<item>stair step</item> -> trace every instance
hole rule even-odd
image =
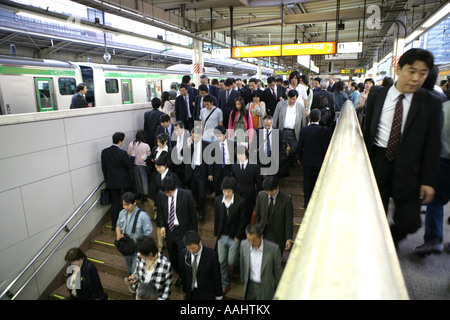
[[[91,249],[85,252],[88,259],[95,264],[96,267],[99,272],[103,272],[123,278],[129,275],[128,274],[125,259],[121,256],[94,249]]]

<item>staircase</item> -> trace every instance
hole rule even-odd
[[[111,228],[111,222],[108,221],[109,213],[107,213],[104,218],[93,231],[81,248],[86,254],[87,258],[95,264],[98,270],[101,282],[110,300],[133,300],[134,298],[128,287],[123,281],[124,277],[128,276],[125,260],[114,245],[115,233]],[[294,208],[294,240],[296,236],[304,214],[303,201],[302,169],[298,165],[294,168],[290,168],[290,176],[280,179],[280,189],[291,194]],[[199,223],[198,230],[204,246],[214,248],[214,194],[207,196],[207,207],[204,222]],[[65,299],[69,296],[64,275],[64,269],[55,279],[48,289],[40,299],[58,300]],[[224,299],[233,300],[242,300],[243,286],[240,282],[239,268],[236,269],[231,276],[231,284],[230,289],[224,297]],[[181,287],[172,286],[171,300],[183,300],[183,293]],[[138,201],[138,207],[153,216],[153,211],[152,204],[148,201],[143,204]],[[283,267],[289,256],[289,251],[283,253],[282,263]],[[156,242],[156,234],[157,230],[155,222],[153,222],[153,236]],[[179,277],[174,274],[174,282]],[[162,253],[167,256],[166,249]]]

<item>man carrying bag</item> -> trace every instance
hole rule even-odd
[[[137,207],[136,198],[135,193],[127,192],[122,197],[123,210],[120,212],[116,228],[116,238],[115,245],[125,258],[129,275],[130,275],[134,272],[136,261],[136,247],[135,243],[137,238],[143,235],[148,236],[152,236],[153,226],[147,213]]]

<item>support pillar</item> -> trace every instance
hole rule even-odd
[[[198,40],[194,40],[193,45],[193,50],[192,67],[191,69],[193,76],[192,82],[197,86],[200,84],[200,77],[203,72],[204,63],[203,56],[203,44],[202,42]]]

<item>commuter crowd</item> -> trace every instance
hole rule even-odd
[[[396,81],[386,77],[379,87],[369,78],[360,83],[339,81],[334,77],[313,78],[311,87],[307,77],[294,70],[285,82],[282,78],[268,77],[266,88],[260,80],[253,78],[247,82],[231,78],[216,82],[203,75],[197,90],[190,82],[190,76],[184,76],[181,84],[151,101],[152,108],[144,114],[144,125],[128,146],[124,146],[125,134],[117,131],[112,138],[113,144],[101,152],[101,164],[111,201],[111,219],[117,242],[129,237],[135,245],[134,252],[124,255],[129,275],[125,281],[137,299],[170,299],[172,286],[181,286],[186,299],[222,299],[230,289],[232,275],[238,268],[244,288],[242,299],[272,299],[282,274],[281,255],[293,245],[293,203],[290,194],[280,189],[279,180],[288,176],[291,168],[301,164],[303,171],[304,208],[308,205],[333,132],[345,102],[350,101],[355,108],[386,213],[391,197],[396,205],[391,231],[394,245],[421,227],[421,206],[427,205],[425,242],[415,250],[422,255],[443,250],[443,207],[449,200],[450,127],[448,94],[435,90],[437,71],[430,52],[412,48],[399,59]],[[213,194],[214,249],[204,246],[198,230],[207,215],[207,194]],[[66,261],[76,261],[81,267],[86,258],[78,251],[74,258],[66,257]],[[139,209],[137,201],[148,203],[155,209],[148,213]],[[94,297],[72,289],[72,297]],[[102,295],[101,285],[95,284],[95,299]]]

